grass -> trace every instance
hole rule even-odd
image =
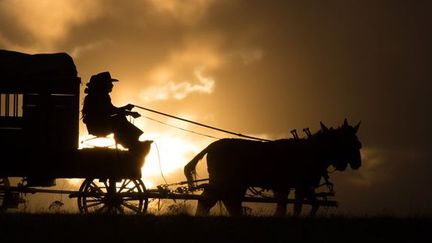
[[[196,217],[184,215],[163,215],[159,216],[151,215],[138,216],[134,215],[113,216],[105,215],[55,214],[40,214],[6,213],[0,215],[0,242],[7,242],[163,242],[289,242],[308,242],[312,241],[329,242],[341,241],[352,242],[377,241],[406,242],[431,241],[432,218],[426,217],[399,218],[389,217],[360,217],[356,218],[342,217],[295,218],[285,217],[281,218],[267,217],[241,217],[237,218],[216,216],[208,217]]]

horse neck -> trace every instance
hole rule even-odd
[[[331,153],[326,147],[325,144],[322,139],[322,134],[316,134],[310,138],[306,140],[311,151],[310,152],[316,156],[315,162],[316,160],[318,166],[320,170],[321,169],[327,171],[328,167],[332,164]]]
[[[322,141],[322,135],[315,134],[311,137],[306,139],[300,139],[296,140],[290,139],[285,139],[277,140],[272,143],[277,144],[283,144],[283,146],[289,146],[287,148],[293,149],[298,149],[298,151],[302,151],[303,154],[298,154],[298,156],[303,156],[307,157],[312,156],[312,160],[318,170],[322,170],[327,171],[327,169],[331,164],[331,158],[330,153],[326,150],[324,145]]]

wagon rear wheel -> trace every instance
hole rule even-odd
[[[7,177],[0,177],[0,212],[5,211],[7,208],[6,202],[6,198],[8,191],[7,192],[9,185],[10,187],[9,181]]]
[[[101,180],[97,179],[86,179],[81,186],[79,191],[81,195],[78,198],[78,208],[81,213],[95,213],[118,214],[140,214],[146,212],[148,205],[148,199],[145,195],[146,191],[144,184],[141,180],[129,179],[118,180],[112,179]]]

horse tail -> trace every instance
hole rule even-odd
[[[207,154],[210,146],[208,146],[193,158],[189,163],[185,165],[184,169],[184,173],[187,179],[189,189],[195,188],[194,187],[194,180],[196,180],[196,166],[201,159]]]

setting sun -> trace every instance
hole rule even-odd
[[[181,180],[185,180],[185,178],[180,178],[178,177],[182,171],[184,166],[200,148],[186,139],[179,137],[163,137],[155,133],[149,133],[145,138],[150,137],[150,140],[157,139],[152,145],[151,151],[147,157],[144,165],[142,169],[143,180],[148,181],[149,185],[145,185],[150,188],[156,183],[164,183],[162,175],[166,178],[168,183],[172,183]]]
[[[135,124],[141,124],[147,129],[152,129],[152,132],[146,132],[141,136],[140,140],[153,140],[150,152],[145,159],[144,165],[141,169],[142,173],[142,178],[147,188],[151,189],[161,184],[178,182],[186,179],[183,175],[183,166],[192,159],[194,155],[212,141],[211,139],[198,137],[183,130],[173,128],[172,126],[187,127],[187,124],[170,119],[168,123],[172,124],[171,126],[163,125],[147,120],[145,127],[142,122],[135,121]],[[97,137],[83,133],[80,137],[80,148],[105,147],[116,149],[125,150],[121,144],[116,145],[112,134],[106,137]],[[203,170],[202,176],[205,176],[205,171]],[[153,132],[159,130],[162,132]],[[72,184],[77,184],[75,183],[71,181]]]

